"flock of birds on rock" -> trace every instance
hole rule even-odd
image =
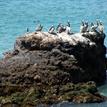
[[[68,21],[66,26],[62,25],[64,24],[59,23],[57,27],[55,29],[55,26],[53,25],[49,28],[48,33],[53,34],[65,32],[68,34],[71,34],[71,26],[69,21]],[[41,24],[39,24],[36,29],[36,32],[41,31],[42,31],[43,27]]]
[[[97,24],[91,23],[90,26],[89,26],[88,22],[83,22],[82,20],[82,23],[80,27],[80,33],[93,32],[103,34],[104,32],[104,27],[102,22],[97,20],[96,23]]]
[[[89,26],[89,23],[84,21],[81,21],[80,29],[80,33],[86,33],[90,32],[103,34],[104,30],[104,27],[102,22],[97,20],[96,23],[97,24],[91,23]],[[67,25],[65,26],[61,23],[60,22],[56,28],[55,27],[53,24],[50,28],[49,27],[48,33],[53,34],[61,33],[64,32],[68,34],[73,34],[73,32],[71,32],[71,25],[69,21],[67,21]],[[43,30],[43,26],[40,24],[36,27],[35,31],[38,32],[42,31]],[[27,27],[27,32],[29,32],[29,30]]]

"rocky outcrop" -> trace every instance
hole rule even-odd
[[[105,97],[100,95],[98,92],[98,91],[94,82],[88,82],[86,83],[77,83],[79,84],[68,83],[64,85],[56,85],[52,86],[47,85],[29,86],[2,86],[3,90],[0,90],[2,97],[0,97],[0,103],[3,105],[7,105],[6,107],[12,107],[8,105],[11,105],[15,104],[19,107],[35,107],[35,105],[46,104],[50,105],[51,104],[60,102],[65,101],[71,101],[75,103],[90,103],[97,102],[97,103],[101,102],[105,100]],[[6,106],[2,106],[4,107]]]
[[[14,46],[14,50],[12,52],[8,52],[5,54],[5,58],[3,58],[0,62],[0,85],[4,87],[0,88],[2,92],[1,97],[1,103],[6,93],[4,92],[6,91],[11,94],[8,94],[9,97],[13,95],[18,92],[19,92],[19,96],[25,94],[24,98],[18,97],[19,99],[16,103],[21,102],[20,104],[25,101],[25,102],[29,99],[30,104],[31,102],[33,105],[32,100],[30,101],[30,96],[34,98],[33,100],[36,101],[36,105],[39,102],[45,103],[48,102],[48,104],[53,102],[53,103],[66,100],[75,102],[79,103],[94,102],[100,102],[104,100],[104,97],[99,94],[97,89],[95,83],[98,85],[104,83],[106,76],[106,57],[105,59],[106,50],[104,44],[104,39],[105,35],[98,34],[94,35],[90,34],[91,33],[84,34],[80,33],[69,35],[63,32],[64,33],[56,34],[57,35],[50,34],[46,32],[33,32],[35,33],[30,33],[25,35],[22,37],[17,38],[16,42]],[[27,94],[32,90],[33,90],[33,95],[31,95]],[[5,86],[9,87],[9,90],[5,90]],[[96,83],[90,82],[88,81],[93,81]],[[11,102],[15,102],[12,99]],[[21,86],[25,88],[20,88]],[[22,98],[21,101],[19,101],[20,99],[21,98]],[[8,86],[12,86],[11,88]],[[83,83],[86,82],[88,83]],[[17,99],[17,94],[16,97]],[[37,99],[39,98],[40,100]]]

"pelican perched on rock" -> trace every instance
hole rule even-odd
[[[88,22],[85,22],[84,25],[85,29],[84,27],[85,31],[85,32],[89,32],[88,26],[89,28]]]
[[[71,26],[69,19],[67,22],[67,26],[71,27],[69,26]]]
[[[92,32],[96,32],[97,30],[96,31],[97,27],[96,25],[93,24],[95,23],[91,23],[90,31]]]
[[[62,29],[62,25],[63,24],[59,23],[56,29],[57,33],[61,33]]]
[[[84,23],[85,22],[81,21],[80,29],[80,33],[84,33],[85,32],[84,27],[85,29],[84,24]]]
[[[93,23],[91,23],[90,32],[89,33],[93,35],[99,34],[99,31],[98,33],[97,28],[98,26]]]
[[[99,25],[99,20],[96,20],[96,24],[98,28]]]
[[[104,27],[102,22],[100,20],[99,24],[98,29],[101,34],[105,33],[104,32]]]
[[[85,33],[89,31],[88,28],[88,22],[83,22],[82,20],[80,28],[80,33]]]
[[[26,29],[27,33],[29,32],[29,28]]]
[[[63,26],[65,25],[63,25],[60,23],[59,23],[56,29],[57,31],[57,33],[61,33],[65,31],[67,29]]]
[[[67,34],[71,34],[71,27],[69,26],[71,26],[69,21],[68,20],[66,28],[66,32]]]
[[[48,32],[51,34],[55,34],[55,27],[52,25],[49,30]]]
[[[40,23],[36,28],[36,30],[34,31],[39,32],[37,31],[42,31],[43,27]]]

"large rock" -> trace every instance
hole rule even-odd
[[[33,33],[27,34],[22,37],[17,38],[16,42],[14,46],[14,50],[12,52],[8,52],[5,54],[5,58],[3,58],[0,62],[0,84],[4,86],[15,85],[21,86],[20,85],[27,87],[26,86],[32,87],[31,86],[37,86],[43,87],[41,88],[45,89],[41,91],[46,94],[48,92],[44,92],[44,91],[47,88],[43,88],[44,86],[51,87],[48,91],[52,91],[52,88],[57,87],[54,91],[57,90],[55,96],[55,101],[59,101],[58,100],[60,94],[61,99],[61,101],[64,100],[68,100],[69,94],[66,94],[66,91],[62,91],[65,96],[62,97],[60,93],[60,87],[66,87],[67,84],[73,84],[83,82],[94,81],[97,85],[102,84],[103,84],[106,78],[106,57],[105,59],[106,50],[104,44],[104,35],[96,34],[97,35],[79,33],[71,35],[66,35],[68,34],[64,33],[53,35],[46,32],[35,32],[37,33]],[[77,95],[69,100],[71,101],[78,102],[96,102],[102,101],[103,97],[98,94],[96,98],[96,95],[97,91],[94,92],[94,94],[87,91],[86,90],[84,95],[84,93]],[[49,97],[52,97],[51,94],[45,96],[50,101]],[[72,91],[70,88],[69,90],[70,96]],[[2,92],[1,96],[5,95],[5,91],[4,94]],[[79,101],[78,99],[82,99]],[[10,94],[12,94],[11,91]],[[23,88],[22,91],[24,90]]]

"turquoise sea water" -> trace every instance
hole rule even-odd
[[[68,20],[71,22],[72,26],[72,31],[77,32],[79,31],[79,28],[81,20],[85,20],[91,22],[95,21],[97,19],[101,19],[105,26],[105,32],[107,35],[107,0],[0,0],[0,57],[4,56],[1,54],[8,50],[13,48],[14,43],[16,38],[24,33],[26,33],[26,28],[28,28],[31,30],[29,31],[34,31],[36,26],[39,20],[44,26],[44,30],[47,30],[52,24],[55,25],[56,25],[60,22],[66,24],[67,19]],[[100,91],[104,94],[107,95],[107,85],[103,85],[105,86],[100,87]],[[107,103],[103,103],[103,105],[103,106],[99,105],[100,106],[93,104],[88,104],[87,107],[107,107],[107,106],[104,106],[105,105],[107,105]],[[107,37],[105,40],[105,44],[107,47]],[[76,106],[79,107],[83,105],[81,105]],[[68,107],[70,107],[69,105],[68,103]],[[85,107],[87,106],[82,106]]]

